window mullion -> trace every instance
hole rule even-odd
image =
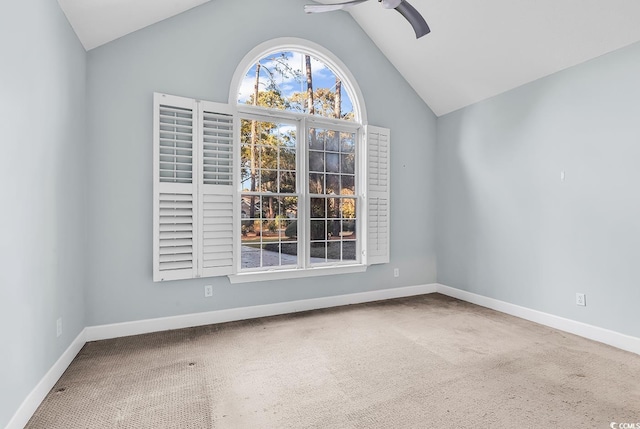
[[[357,262],[362,263],[366,258],[366,243],[367,227],[368,223],[367,219],[366,188],[366,179],[368,170],[366,152],[366,136],[363,127],[359,127],[356,136],[357,141],[356,156],[356,173],[355,180],[357,216],[356,225],[356,231],[359,231],[360,237],[356,242]]]
[[[307,269],[309,265],[308,256],[310,250],[309,237],[308,233],[310,225],[308,208],[310,204],[308,177],[308,151],[307,136],[308,132],[306,119],[303,118],[298,121],[298,136],[297,140],[298,144],[297,176],[298,196],[298,241],[299,267]]]

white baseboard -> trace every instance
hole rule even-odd
[[[286,302],[229,309],[183,315],[104,325],[86,327],[86,341],[93,341],[154,332],[242,320],[293,313],[303,311],[396,298],[432,293],[436,292],[436,284],[421,285],[379,290],[350,294]]]
[[[24,427],[42,401],[64,372],[86,342],[161,331],[285,314],[303,311],[376,301],[438,292],[465,301],[597,341],[640,355],[640,338],[633,337],[616,332],[490,298],[440,284],[421,285],[318,298],[191,314],[104,325],[86,327],[76,338],[23,402],[5,429],[20,429]]]
[[[36,386],[29,394],[22,403],[8,424],[5,429],[20,429],[24,428],[41,403],[79,352],[86,342],[85,337],[85,330],[83,329],[70,345],[44,376]]]
[[[640,355],[640,338],[630,336],[595,326],[572,320],[502,301],[447,286],[441,284],[437,284],[437,292],[449,296],[524,319],[609,345],[624,350],[635,353]]]

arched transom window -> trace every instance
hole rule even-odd
[[[309,53],[291,50],[284,50],[267,54],[254,63],[243,78],[238,95],[238,103],[309,114],[329,118],[334,118],[352,121],[356,120],[354,113],[354,107],[349,94],[353,92],[348,82],[343,88],[343,78],[322,60]]]

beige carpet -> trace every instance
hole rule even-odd
[[[87,343],[29,422],[26,428],[304,428],[609,428],[611,422],[640,422],[640,356],[437,294],[381,302]]]

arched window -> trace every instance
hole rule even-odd
[[[319,45],[304,40],[287,38],[266,42],[248,53],[238,66],[231,83],[228,105],[159,94],[155,96],[155,187],[154,274],[154,280],[221,275],[229,275],[233,282],[363,271],[368,264],[388,262],[388,193],[389,131],[367,125],[363,97],[354,78],[341,61]]]
[[[237,106],[241,122],[241,204],[242,208],[241,269],[247,272],[275,268],[306,268],[360,263],[362,240],[359,240],[361,217],[360,212],[361,180],[358,180],[362,125],[358,102],[355,107],[351,99],[356,97],[353,83],[343,69],[337,68],[335,59],[329,59],[330,54],[304,46],[283,45],[276,42],[275,46],[262,51],[251,62],[238,87]]]
[[[348,81],[344,83],[340,73],[335,71],[322,60],[310,53],[298,50],[281,50],[265,55],[252,65],[242,80],[238,94],[237,104],[244,104],[345,120],[350,121],[357,121],[350,95],[354,93]]]
[[[355,79],[343,63],[329,51],[321,46],[306,40],[294,38],[281,38],[262,43],[247,54],[237,67],[230,89],[229,104],[261,106],[301,113],[311,113],[315,115],[352,121],[362,124],[366,123],[366,113],[362,94]],[[254,101],[256,90],[263,94]],[[273,95],[277,98],[268,100],[267,94]],[[311,104],[314,112],[309,112]],[[310,95],[314,101],[310,104]],[[341,113],[337,115],[337,107]],[[310,85],[312,90],[310,94],[309,90]]]

